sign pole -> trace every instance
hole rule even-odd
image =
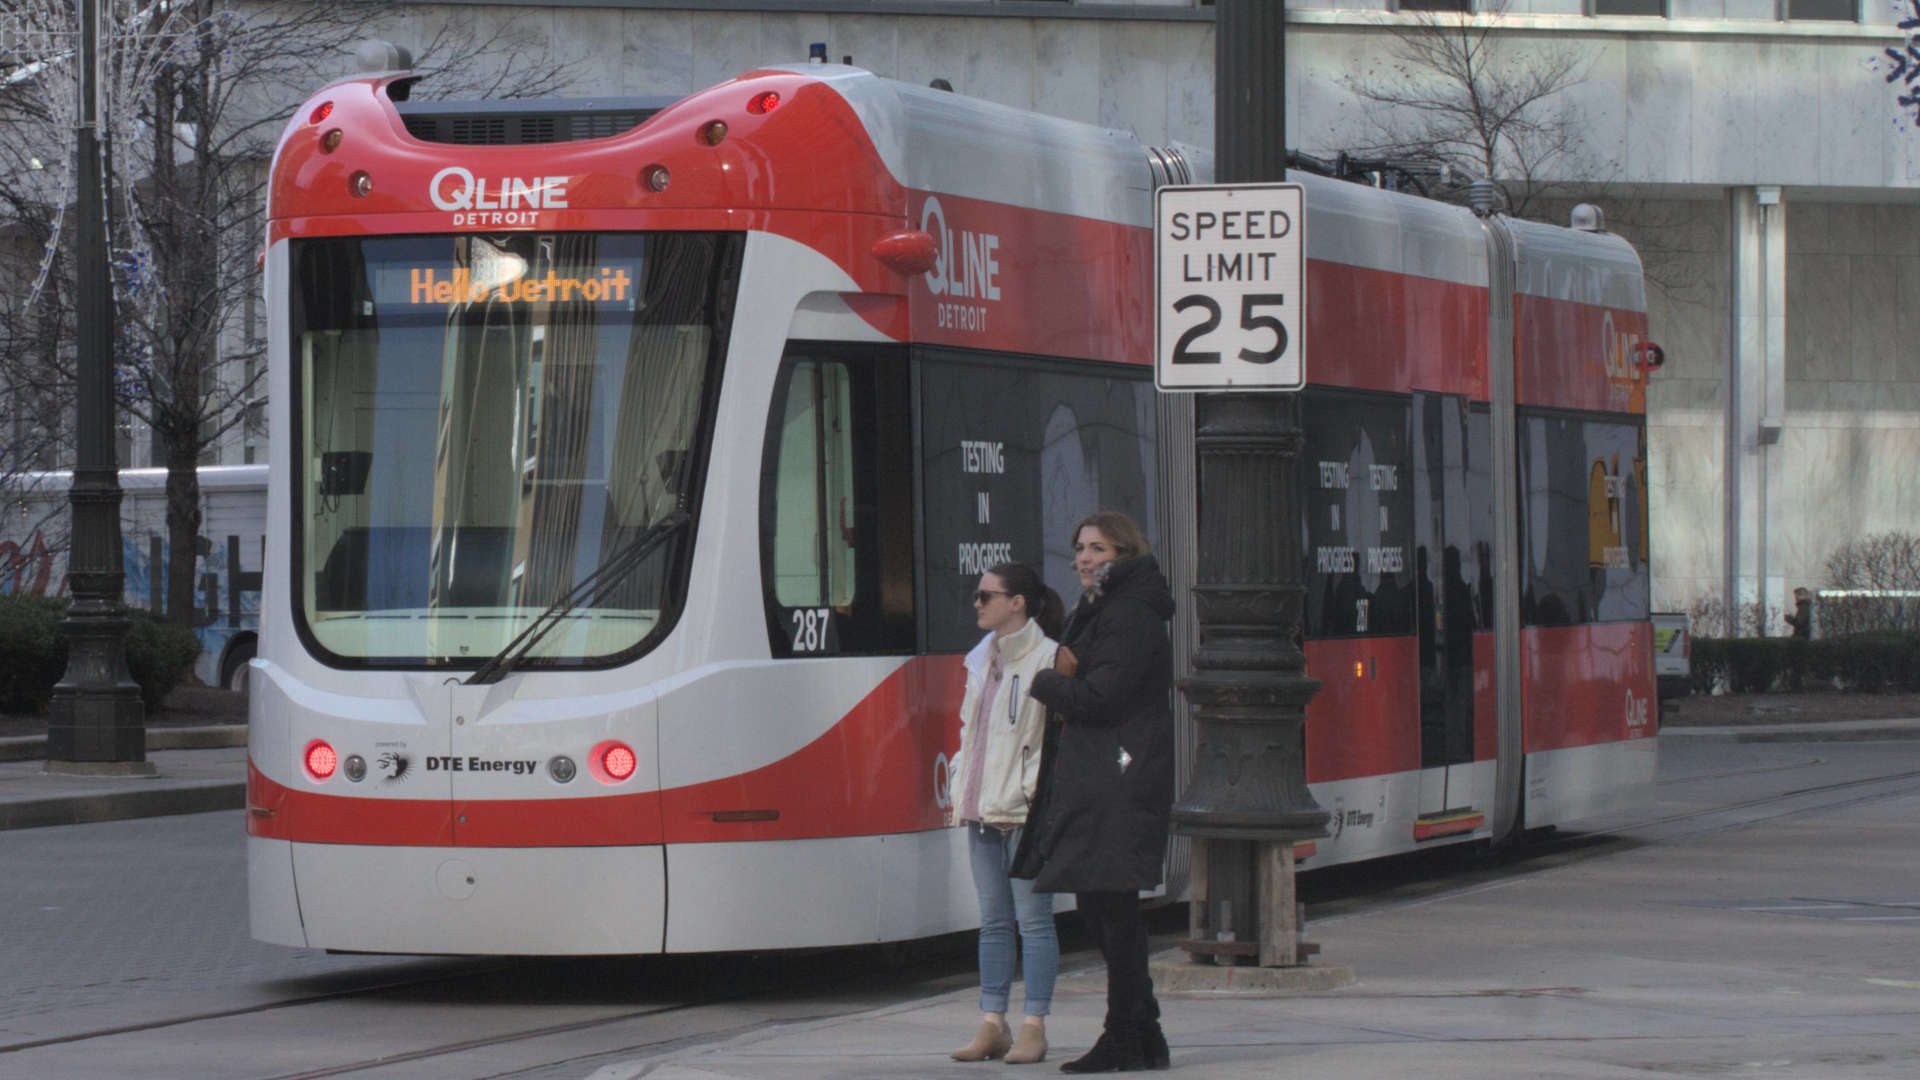
[[[1193,598],[1200,628],[1194,675],[1182,683],[1200,732],[1192,774],[1173,809],[1174,828],[1197,842],[1191,939],[1181,944],[1196,960],[1288,967],[1303,964],[1294,899],[1295,842],[1325,836],[1328,816],[1306,789],[1303,739],[1305,708],[1321,684],[1307,676],[1298,637],[1304,601],[1303,527],[1297,461],[1303,442],[1295,393],[1226,391],[1201,392],[1196,403],[1198,564]],[[1284,93],[1285,5],[1267,0],[1219,0],[1216,9],[1216,179],[1223,184],[1285,180]],[[1305,349],[1304,269],[1290,305],[1223,311],[1225,325],[1259,328],[1262,316],[1293,317],[1289,348]],[[1257,334],[1230,357],[1261,356],[1272,344]],[[1265,297],[1286,293],[1262,277],[1244,295]],[[1300,265],[1304,268],[1304,239],[1296,234]]]

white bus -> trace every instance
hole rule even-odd
[[[199,471],[202,524],[197,544],[194,629],[202,647],[193,672],[206,685],[245,691],[247,670],[257,646],[261,577],[265,540],[267,466],[203,466]],[[4,487],[4,516],[0,523],[0,594],[68,596],[67,571],[70,472],[53,471],[16,474]],[[122,469],[121,533],[125,577],[124,598],[129,607],[164,616],[168,551],[165,468]]]

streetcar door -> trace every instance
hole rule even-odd
[[[1479,575],[1468,494],[1469,412],[1461,396],[1417,391],[1413,394],[1411,446],[1413,463],[1414,559],[1422,783],[1421,814],[1467,810],[1480,800],[1462,769],[1473,761],[1475,603],[1473,583]]]

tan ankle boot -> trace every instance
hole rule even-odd
[[[1043,1026],[1032,1023],[1023,1023],[1016,1039],[1004,1059],[1007,1064],[1023,1064],[1038,1063],[1044,1061],[1048,1045]]]
[[[983,1018],[981,1026],[971,1042],[966,1046],[953,1052],[951,1056],[954,1060],[968,1062],[996,1059],[1005,1055],[1012,1044],[1012,1034],[1006,1023]]]

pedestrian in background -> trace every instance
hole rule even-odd
[[[1801,639],[1810,639],[1812,628],[1812,595],[1806,587],[1797,587],[1794,591],[1795,613],[1784,616],[1786,622],[1792,627],[1792,636]]]
[[[1032,850],[1017,861],[1016,873],[1033,873],[1036,891],[1071,891],[1108,971],[1107,1011],[1102,1035],[1084,1056],[1061,1066],[1065,1072],[1088,1073],[1171,1067],[1148,969],[1148,939],[1138,892],[1160,884],[1174,785],[1171,649],[1166,625],[1175,607],[1169,587],[1138,524],[1123,514],[1103,510],[1084,519],[1075,530],[1072,550],[1084,595],[1068,619],[1053,670],[1037,675],[1032,692],[1061,723],[1050,726],[1036,815],[1030,822]]]
[[[1036,676],[1053,664],[1064,611],[1062,602],[1033,569],[1020,563],[1001,563],[982,574],[974,598],[977,625],[988,633],[966,658],[966,688],[960,712],[962,722],[960,746],[951,780],[955,820],[967,829],[971,869],[980,904],[979,956],[981,1025],[971,1043],[950,1055],[958,1061],[979,1061],[1002,1057],[1011,1065],[1044,1061],[1047,1044],[1044,1030],[1060,960],[1051,893],[1036,892],[1032,882],[1008,876],[1041,769],[1045,708],[1029,695]],[[1023,957],[1025,1016],[1016,1039],[1006,1021],[1015,962],[1016,924]]]

